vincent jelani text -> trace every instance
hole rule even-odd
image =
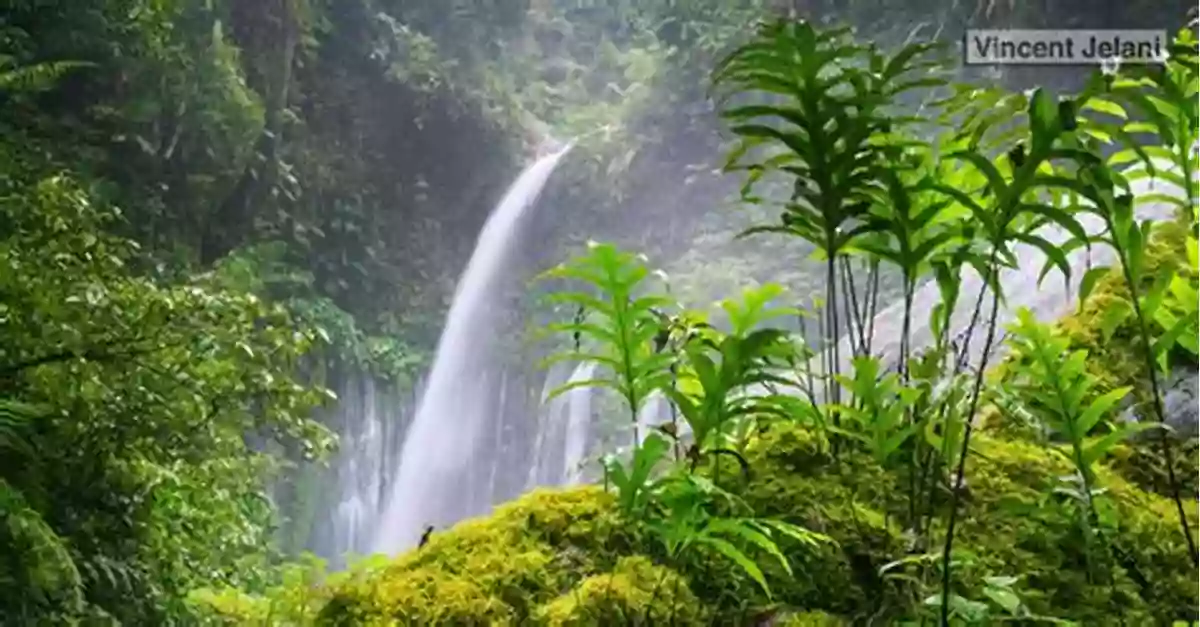
[[[1152,60],[1163,58],[1164,40],[1162,35],[1130,38],[1119,34],[1105,35],[1059,32],[1052,36],[1048,33],[1037,37],[1016,37],[987,34],[969,35],[967,43],[972,49],[967,52],[972,60],[988,62],[1023,62],[1044,60],[1062,62],[1079,62],[1098,63],[1104,60],[1118,57],[1122,59]]]

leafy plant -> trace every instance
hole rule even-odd
[[[778,395],[766,393],[769,385],[791,387],[792,383],[778,372],[794,354],[794,347],[787,333],[777,329],[759,328],[761,322],[772,318],[799,314],[794,308],[768,306],[783,292],[777,285],[746,289],[741,302],[730,299],[721,303],[731,329],[726,335],[705,324],[682,329],[684,336],[679,347],[680,362],[676,368],[677,380],[661,389],[674,403],[687,423],[694,441],[689,456],[694,467],[704,456],[723,454],[739,457],[729,446],[738,444],[728,440],[736,423],[760,416],[788,417],[787,413],[775,402]]]
[[[10,55],[0,54],[0,94],[25,93],[48,89],[52,87],[58,80],[73,70],[95,66],[94,63],[78,61],[64,61],[44,62],[26,65],[18,65]]]
[[[1192,234],[1185,240],[1187,268],[1176,272],[1171,278],[1161,302],[1154,309],[1153,317],[1161,337],[1173,338],[1177,346],[1185,350],[1194,357],[1200,356],[1200,283],[1197,272],[1198,265],[1198,241],[1196,235]]]
[[[306,387],[295,379],[298,363],[314,336],[295,328],[285,313],[248,294],[210,288],[201,281],[163,285],[129,272],[135,244],[105,232],[118,215],[97,207],[71,180],[59,176],[0,195],[0,218],[9,227],[0,241],[0,288],[5,307],[0,313],[0,384],[6,396],[0,420],[0,478],[24,499],[25,506],[4,511],[6,524],[39,519],[63,544],[86,593],[86,604],[62,615],[63,622],[107,615],[122,622],[169,622],[188,615],[180,600],[187,589],[216,577],[252,587],[270,558],[268,533],[271,511],[262,491],[274,459],[249,449],[247,435],[293,447],[309,459],[319,457],[332,445],[328,431],[308,418],[308,411],[328,398],[322,390]],[[15,585],[13,595],[2,595],[0,612],[17,615],[33,588]],[[3,553],[25,556],[30,535],[9,536]],[[113,551],[121,546],[137,546],[137,551]]]
[[[826,265],[824,328],[827,350],[822,352],[826,376],[835,372],[840,363],[837,344],[843,327],[840,316],[856,308],[849,293],[839,294],[839,257],[845,253],[855,237],[866,230],[878,182],[887,180],[892,168],[904,167],[906,142],[896,134],[916,119],[899,115],[894,109],[895,100],[911,90],[942,84],[936,76],[913,78],[914,73],[936,69],[938,63],[923,58],[936,46],[915,43],[888,57],[872,46],[853,43],[846,29],[817,30],[809,23],[778,20],[765,25],[755,39],[732,52],[715,68],[713,79],[722,113],[741,142],[728,157],[725,170],[748,172],[742,194],[744,202],[763,203],[771,200],[755,194],[756,183],[778,174],[790,180],[792,192],[784,203],[779,224],[755,226],[743,234],[774,232],[795,235],[813,244]],[[836,402],[839,397],[838,387],[830,378],[826,396]],[[760,99],[752,104],[740,104],[750,97]]]
[[[1136,195],[1134,204],[1162,203],[1175,207],[1188,221],[1195,220],[1195,208],[1200,196],[1197,192],[1197,142],[1200,138],[1200,112],[1196,111],[1195,102],[1200,89],[1200,68],[1196,35],[1191,27],[1181,28],[1164,51],[1164,59],[1157,63],[1124,67],[1098,81],[1104,84],[1093,87],[1095,94],[1083,106],[1101,117],[1087,120],[1088,132],[1095,140],[1118,147],[1106,161],[1110,168],[1121,171],[1121,177],[1128,183],[1150,179],[1182,191],[1181,195],[1158,189]],[[1149,142],[1136,138],[1143,134],[1155,138]],[[1130,112],[1139,119],[1131,119]]]
[[[920,424],[909,420],[909,413],[923,393],[918,389],[900,384],[900,376],[894,373],[880,374],[878,360],[870,357],[859,357],[854,360],[854,371],[852,376],[839,375],[838,379],[852,395],[853,402],[836,409],[845,420],[840,432],[865,444],[875,460],[884,467],[889,467],[891,461],[902,448],[920,429]]]
[[[956,200],[969,210],[990,250],[983,268],[984,284],[992,293],[982,352],[984,356],[977,372],[966,416],[974,416],[982,390],[984,373],[995,338],[997,317],[1003,292],[997,281],[999,269],[1015,262],[1010,246],[1017,242],[1035,246],[1047,255],[1047,263],[1040,276],[1045,276],[1049,268],[1056,267],[1069,279],[1072,270],[1062,251],[1038,232],[1045,225],[1056,225],[1085,243],[1088,236],[1077,219],[1069,212],[1045,201],[1055,196],[1048,191],[1065,179],[1053,175],[1060,169],[1080,161],[1095,162],[1095,156],[1080,147],[1075,116],[1080,99],[1062,99],[1056,105],[1045,91],[1038,89],[1028,99],[1024,124],[1018,124],[1015,131],[1001,132],[1005,136],[1028,133],[1025,139],[1011,146],[1000,160],[993,161],[977,146],[951,153],[946,157],[968,164],[986,177],[985,189],[976,197],[953,186],[935,183],[934,188]],[[974,423],[968,420],[963,433],[961,451],[956,470],[944,552],[943,579],[943,622],[948,612],[950,567],[948,562],[952,549],[959,497]],[[985,138],[996,120],[981,118],[977,127],[969,125],[963,130],[977,138]],[[983,291],[968,329],[973,329],[980,312]],[[1024,97],[1012,99],[1020,104]]]
[[[1082,476],[1089,480],[1095,480],[1091,469],[1116,444],[1126,437],[1155,426],[1151,423],[1112,424],[1106,420],[1112,411],[1131,390],[1130,386],[1119,387],[1099,395],[1093,391],[1098,382],[1084,369],[1088,354],[1082,350],[1070,350],[1069,340],[1036,320],[1028,309],[1018,311],[1018,320],[1011,328],[1010,341],[1020,358],[1020,367],[1011,382],[1014,388],[1025,400],[1025,407],[1072,447],[1070,457]],[[1089,443],[1089,439],[1097,428],[1107,428],[1108,432],[1103,439]]]
[[[748,509],[729,493],[695,473],[699,460],[706,455],[731,454],[744,464],[737,452],[723,446],[731,424],[761,414],[781,414],[768,397],[756,396],[754,386],[788,381],[771,372],[771,366],[784,366],[795,349],[783,331],[756,328],[761,321],[795,312],[791,308],[770,307],[770,302],[781,293],[778,285],[746,290],[742,302],[729,300],[722,302],[731,330],[725,335],[693,317],[669,318],[656,308],[671,304],[665,296],[637,294],[643,280],[651,274],[636,257],[607,244],[591,244],[585,254],[546,273],[547,277],[583,281],[595,293],[567,290],[551,293],[551,301],[580,307],[574,322],[551,324],[550,330],[573,335],[576,348],[553,355],[549,362],[565,359],[597,362],[611,374],[607,377],[569,383],[551,392],[555,395],[576,387],[597,385],[618,391],[635,425],[633,448],[627,466],[616,454],[604,457],[605,481],[615,487],[621,512],[630,519],[642,522],[664,546],[669,560],[677,560],[690,550],[703,545],[735,563],[769,595],[769,585],[761,570],[743,549],[750,545],[774,557],[788,575],[792,569],[772,536],[780,534],[811,545],[825,537],[781,521],[727,516],[722,511]],[[671,445],[660,433],[652,432],[642,438],[637,431],[637,413],[642,403],[655,391],[668,395],[686,421],[695,440],[689,452],[690,463],[656,470],[667,460]],[[679,434],[668,428],[663,431],[678,441]],[[589,349],[581,349],[586,337]]]
[[[794,544],[813,549],[821,543],[831,541],[827,536],[778,520],[716,514],[711,510],[718,509],[736,512],[753,512],[743,501],[706,479],[688,472],[677,472],[663,481],[658,503],[664,510],[663,517],[650,521],[650,527],[665,547],[668,557],[673,560],[681,559],[688,552],[705,547],[732,561],[756,582],[770,598],[771,593],[768,581],[755,561],[746,555],[745,549],[752,548],[773,558],[789,578],[793,573],[788,558],[781,552],[777,538],[787,538]]]
[[[1174,281],[1167,268],[1152,276],[1146,266],[1146,252],[1153,230],[1153,221],[1141,220],[1136,207],[1145,202],[1166,202],[1179,208],[1179,218],[1191,223],[1195,220],[1197,158],[1197,146],[1200,141],[1200,121],[1194,105],[1195,95],[1200,89],[1200,71],[1197,67],[1197,44],[1194,33],[1183,28],[1171,45],[1164,63],[1133,71],[1132,77],[1097,76],[1079,100],[1081,105],[1119,121],[1090,120],[1084,125],[1090,146],[1116,141],[1121,149],[1106,161],[1094,156],[1098,150],[1093,147],[1088,158],[1079,160],[1078,179],[1052,178],[1048,182],[1066,191],[1078,209],[1096,215],[1106,226],[1099,237],[1076,236],[1076,245],[1093,242],[1105,244],[1115,252],[1132,308],[1115,315],[1132,315],[1145,363],[1156,421],[1165,422],[1160,376],[1167,368],[1167,355],[1181,337],[1188,344],[1196,322],[1189,317],[1175,318],[1168,312],[1162,319],[1173,318],[1173,325],[1157,338],[1151,336],[1161,303],[1174,282],[1175,289],[1188,296],[1186,285]],[[1158,439],[1178,517],[1194,565],[1200,562],[1181,496],[1172,447],[1165,430],[1160,430]],[[1144,179],[1159,179],[1183,193],[1183,199],[1157,189],[1135,194],[1131,184]],[[1104,269],[1095,267],[1084,276],[1080,288],[1080,300],[1088,296]],[[1129,122],[1126,107],[1134,109],[1151,122]],[[1133,137],[1135,133],[1149,133],[1156,143],[1146,146]]]
[[[610,482],[616,488],[619,505],[626,514],[635,517],[641,515],[655,497],[655,491],[658,477],[654,476],[654,470],[666,457],[670,449],[669,442],[658,433],[649,433],[632,452],[632,457],[627,467],[616,455],[606,456],[603,460],[606,482]]]
[[[596,379],[568,383],[552,391],[549,399],[578,387],[602,386],[616,391],[626,404],[635,441],[639,439],[637,413],[652,392],[667,387],[671,378],[669,367],[672,357],[657,350],[655,340],[662,332],[662,322],[657,309],[671,303],[670,298],[657,294],[637,294],[651,272],[632,254],[620,251],[610,244],[589,243],[587,252],[544,273],[542,278],[579,281],[591,291],[571,289],[553,292],[547,297],[551,303],[571,305],[578,308],[578,314],[572,322],[550,324],[548,331],[570,334],[575,342],[574,349],[555,354],[547,363],[564,360],[597,362],[601,368]]]
[[[1043,623],[1066,626],[1075,626],[1074,622],[1036,614],[1027,607],[1013,587],[1020,579],[1012,576],[989,576],[984,578],[984,585],[981,592],[985,600],[971,600],[958,595],[952,595],[950,603],[950,617],[953,624],[976,625],[987,625],[999,622]],[[925,598],[925,606],[936,609],[943,602],[938,594]]]
[[[1084,530],[1087,538],[1099,533],[1100,515],[1095,500],[1097,493],[1094,467],[1113,447],[1134,434],[1160,425],[1153,423],[1135,423],[1117,424],[1105,421],[1109,414],[1130,391],[1132,387],[1119,387],[1102,394],[1094,394],[1096,381],[1086,370],[1087,352],[1082,350],[1071,351],[1069,339],[1052,332],[1049,326],[1037,322],[1028,310],[1022,309],[1018,314],[1018,321],[1012,328],[1011,342],[1022,357],[1021,367],[1010,382],[1026,409],[1046,426],[1051,433],[1066,441],[1070,451],[1063,451],[1053,446],[1049,450],[1066,455],[1075,467],[1079,482],[1078,490],[1073,490],[1085,514]],[[1098,437],[1092,437],[1105,426],[1108,432]],[[1097,546],[1102,550],[1107,553],[1107,547]]]

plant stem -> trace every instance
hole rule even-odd
[[[910,381],[909,370],[910,352],[911,313],[915,280],[911,277],[910,272],[906,269],[903,274],[904,288],[904,307],[902,324],[901,347],[899,359],[899,368],[903,387],[908,387]],[[912,440],[913,445],[909,461],[908,502],[909,500],[908,524],[910,528],[914,527],[917,516],[917,461],[920,450],[920,437],[914,436]],[[911,405],[906,410],[906,421],[911,423],[915,420]]]
[[[830,399],[835,403],[840,402],[840,386],[833,377],[840,372],[840,353],[839,320],[837,302],[838,295],[836,258],[832,250],[828,248],[827,275],[827,296],[826,311],[828,318],[827,335],[830,354],[831,368],[827,373],[830,377]],[[832,246],[832,234],[828,245]]]
[[[829,340],[827,344],[829,356],[829,368],[826,372],[829,393],[826,399],[836,406],[840,401],[840,385],[836,378],[841,365],[840,360],[837,307],[836,260],[833,249],[833,243],[834,233],[830,232],[827,239],[827,297],[826,310],[829,320],[826,336]],[[834,435],[833,440],[833,453],[836,460],[839,451],[841,438]],[[835,428],[840,427],[840,412],[835,411],[831,422]]]
[[[848,256],[843,258],[843,274],[845,282],[844,289],[846,293],[848,302],[848,308],[851,313],[852,330],[856,328],[858,332],[858,356],[869,356],[866,334],[866,299],[863,303],[864,307],[860,310],[857,292]]]
[[[620,331],[619,336],[621,355],[622,374],[625,380],[625,396],[630,409],[633,437],[633,447],[635,451],[641,444],[637,415],[641,400],[637,388],[637,382],[633,371],[632,356],[633,346],[632,331],[631,327],[633,323],[629,308],[629,297],[623,293],[618,293],[614,299],[614,316]]]
[[[1114,245],[1122,262],[1123,274],[1138,325],[1138,331],[1144,348],[1143,353],[1150,381],[1155,415],[1161,426],[1166,424],[1165,415],[1158,379],[1158,372],[1153,353],[1153,345],[1150,340],[1146,323],[1134,281],[1122,247],[1118,245],[1114,236]],[[1194,567],[1200,566],[1200,560],[1183,505],[1179,483],[1174,470],[1174,454],[1166,429],[1158,429],[1160,450],[1167,469],[1169,490],[1176,506],[1179,521],[1188,549]]]
[[[873,342],[874,328],[878,305],[879,281],[880,276],[879,269],[880,265],[878,260],[873,260],[871,267],[871,286],[869,294],[869,304],[867,308],[868,322],[868,327],[866,333],[866,342],[865,352],[870,355]]]
[[[1190,166],[1192,164],[1188,153],[1192,151],[1192,146],[1185,146],[1183,142],[1177,142],[1177,147],[1179,164],[1185,181],[1184,189],[1187,199],[1187,205],[1186,216],[1189,222],[1195,221],[1195,207],[1197,203],[1197,199],[1195,195],[1194,180],[1195,177]],[[1180,129],[1185,131],[1178,136],[1180,137],[1187,137],[1186,129]]]
[[[898,367],[902,381],[906,386],[909,382],[909,368],[911,344],[911,331],[912,309],[915,287],[915,278],[910,276],[907,269],[904,273],[904,306],[902,322],[901,348]]]
[[[992,307],[980,366],[975,375],[972,393],[966,417],[960,456],[958,460],[952,494],[942,561],[942,585],[941,624],[945,627],[949,627],[949,596],[951,573],[950,563],[959,502],[965,473],[965,468],[974,422],[974,416],[982,390],[984,376],[992,343],[994,339],[999,306],[999,291],[992,290]],[[991,275],[997,274],[996,268],[997,249],[994,248],[988,270]]]

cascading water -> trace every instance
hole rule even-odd
[[[551,367],[547,374],[539,401],[540,413],[533,458],[526,483],[526,489],[541,485],[551,485],[556,483],[560,457],[564,441],[563,417],[568,399],[567,395],[560,395],[550,398],[550,394],[558,387],[566,382],[564,364],[560,362]]]
[[[427,386],[414,419],[406,435],[395,479],[377,532],[374,551],[392,553],[414,546],[426,525],[441,527],[470,515],[484,512],[491,504],[487,496],[468,492],[475,474],[472,465],[489,412],[477,386],[485,377],[479,358],[480,347],[497,332],[494,323],[494,284],[503,274],[522,215],[535,202],[553,171],[572,146],[568,146],[538,159],[518,176],[482,229],[470,261],[459,282],[437,350]]]
[[[583,476],[580,469],[586,458],[593,425],[592,403],[595,390],[589,386],[578,387],[549,399],[551,392],[562,385],[592,380],[596,367],[595,362],[585,362],[577,365],[565,381],[559,369],[553,367],[547,376],[541,398],[541,407],[535,449],[534,462],[530,470],[526,487],[553,485],[571,485],[580,482]]]
[[[341,552],[359,550],[363,547],[365,536],[373,531],[370,527],[376,516],[382,491],[383,465],[385,460],[384,451],[383,424],[377,411],[375,382],[368,378],[361,381],[351,381],[360,397],[347,399],[363,409],[362,418],[353,422],[343,433],[339,440],[344,448],[345,463],[339,467],[338,480],[339,493],[344,496],[334,511],[332,544]]]
[[[348,553],[362,554],[370,551],[387,487],[386,481],[398,455],[404,431],[412,414],[416,390],[402,389],[378,381],[367,373],[341,372],[334,375],[334,386],[339,402],[327,422],[339,432],[339,451],[331,462],[325,480],[335,489],[322,492],[316,503],[304,547],[330,560],[333,565],[340,566]],[[304,516],[304,512],[292,512],[292,515]]]
[[[582,386],[568,391],[567,411],[563,452],[562,483],[572,485],[580,482],[582,475],[582,466],[586,458],[588,441],[592,424],[592,399],[593,391],[592,387]],[[569,379],[569,383],[581,383],[593,379],[597,363],[591,361],[581,363]]]
[[[654,427],[671,422],[672,418],[670,404],[666,397],[660,391],[654,391],[646,400],[639,411],[637,420],[638,426],[638,444],[644,442],[648,434]]]

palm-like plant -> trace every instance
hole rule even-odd
[[[912,44],[890,58],[872,46],[857,45],[849,37],[849,29],[817,31],[807,22],[776,21],[765,25],[756,39],[732,52],[714,71],[714,84],[724,108],[722,114],[741,141],[727,161],[726,170],[748,173],[742,196],[747,202],[766,202],[756,194],[757,185],[769,172],[790,179],[791,192],[777,224],[756,226],[743,233],[776,232],[798,236],[812,243],[826,264],[825,332],[828,351],[824,355],[826,375],[832,374],[840,363],[837,344],[842,327],[839,310],[854,311],[850,294],[842,293],[843,303],[839,302],[838,259],[861,231],[875,200],[877,184],[891,171],[905,163],[906,142],[897,134],[904,125],[918,121],[894,111],[895,100],[913,89],[942,85],[941,79],[928,75],[913,79],[913,73],[937,69],[939,64],[926,58],[935,45]],[[760,98],[762,102],[727,106],[734,97]],[[827,384],[828,399],[838,400],[838,386],[830,379]]]
[[[1179,218],[1194,226],[1200,181],[1197,177],[1200,161],[1200,114],[1194,104],[1200,89],[1197,40],[1191,29],[1182,29],[1168,50],[1164,63],[1128,70],[1125,76],[1096,76],[1078,101],[1080,109],[1094,114],[1082,122],[1086,154],[1095,156],[1078,160],[1078,177],[1045,179],[1066,192],[1075,210],[1094,214],[1105,225],[1102,233],[1093,237],[1077,237],[1074,244],[1102,244],[1114,250],[1131,306],[1120,313],[1133,319],[1144,358],[1154,415],[1158,423],[1166,422],[1159,375],[1167,369],[1167,353],[1181,339],[1189,345],[1196,329],[1195,315],[1175,316],[1162,304],[1172,293],[1190,297],[1188,282],[1165,269],[1152,276],[1144,255],[1155,226],[1151,220],[1139,220],[1138,206],[1148,203],[1162,203],[1176,208]],[[1166,430],[1158,430],[1160,451],[1166,464],[1169,486],[1193,564],[1200,563],[1175,472],[1172,447]],[[1087,298],[1098,279],[1109,271],[1098,266],[1084,275],[1080,288],[1080,302]],[[1162,182],[1178,191],[1169,193],[1156,189],[1134,193],[1131,183],[1149,179]],[[1101,144],[1115,144],[1120,149],[1106,159],[1098,157]],[[1160,337],[1152,338],[1153,324],[1166,324]],[[1147,121],[1130,121],[1129,110],[1139,113]],[[1154,138],[1148,143],[1136,139],[1138,133]]]

